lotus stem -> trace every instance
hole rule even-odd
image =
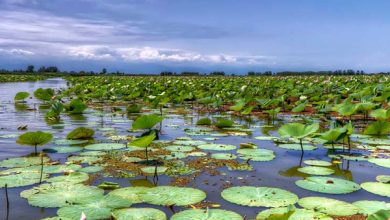
[[[6,215],[6,219],[8,220],[9,214],[9,204],[8,189],[8,184],[5,184],[5,190],[6,204],[6,208],[7,212]]]
[[[149,161],[148,158],[148,147],[146,147],[145,150],[146,161],[148,162]]]
[[[41,166],[40,175],[40,179],[39,184],[41,184],[43,176],[43,156],[41,153]]]
[[[37,152],[37,144],[35,144],[34,147],[35,151],[35,155],[39,154]]]
[[[303,147],[302,139],[300,139],[300,143],[302,154],[303,156],[304,152]]]

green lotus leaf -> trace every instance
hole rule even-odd
[[[132,125],[132,128],[136,130],[139,129],[150,129],[152,128],[163,120],[163,118],[164,117],[153,114],[149,115],[143,115],[137,118]]]
[[[221,194],[222,198],[230,202],[237,204],[246,206],[265,207],[279,207],[291,205],[295,204],[298,200],[298,196],[288,191],[278,188],[264,187],[242,186],[232,187],[223,190]]]
[[[363,139],[359,139],[358,141],[365,144],[380,145],[390,145],[390,140],[386,139],[376,139],[370,138],[367,138]]]
[[[88,174],[87,173],[77,172],[73,172],[66,175],[53,177],[47,180],[47,182],[64,182],[70,184],[74,184],[81,183],[88,180],[89,178]]]
[[[191,209],[189,210],[185,210],[175,214],[171,217],[171,220],[243,220],[242,216],[235,212],[221,209]]]
[[[19,92],[14,96],[14,100],[16,101],[21,100],[23,100],[29,97],[30,94],[27,92]]]
[[[236,159],[237,157],[236,155],[228,153],[215,153],[211,155],[212,158],[222,160],[229,160]]]
[[[130,145],[138,147],[146,148],[147,147],[151,144],[156,137],[156,133],[154,132],[153,132],[152,133],[146,136],[143,136],[134,140],[130,143]]]
[[[97,200],[103,197],[104,190],[95,187],[80,185],[82,184],[65,184],[61,182],[61,184],[59,183],[46,188],[42,190],[38,190],[35,194],[30,194],[27,198],[30,205],[39,207],[48,208],[61,207],[66,206],[70,204],[75,204],[79,203],[84,200],[89,199],[93,199]]]
[[[274,159],[275,157],[275,155],[273,151],[272,150],[264,149],[241,149],[237,150],[237,152],[239,155],[240,160],[241,159],[255,161],[259,162],[266,161],[270,161]]]
[[[357,214],[359,210],[360,209],[352,204],[342,201],[334,199],[321,197],[304,197],[306,198],[301,198],[298,202],[298,204],[302,207],[306,209],[310,209],[327,214],[333,216],[349,216]]]
[[[37,183],[39,183],[41,178],[41,174],[39,173],[18,173],[20,174],[15,174],[0,176],[0,188],[6,187],[4,186],[7,185],[7,187],[17,187],[31,185]],[[47,174],[43,174],[42,177],[42,181],[45,181],[48,177],[48,175]]]
[[[95,133],[93,129],[84,127],[79,127],[73,130],[68,134],[66,138],[69,139],[73,140],[82,139],[87,139],[92,138],[92,137],[94,134]]]
[[[141,168],[141,170],[143,173],[150,174],[154,174],[156,170],[156,167],[154,166],[149,166]],[[166,172],[168,168],[163,166],[157,166],[157,173],[160,174],[164,173]]]
[[[125,209],[121,209],[115,210],[112,212],[112,216],[113,216],[115,220],[162,220],[166,220],[166,214],[163,212],[157,209],[151,208],[127,208]]]
[[[290,207],[285,207],[273,208],[265,210],[261,212],[256,216],[256,220],[278,219],[299,220],[313,219],[318,220],[330,220],[334,219],[330,217],[323,213],[317,212],[313,210],[301,209],[297,209],[293,206],[288,206]]]
[[[237,147],[233,145],[225,144],[205,144],[197,146],[199,149],[207,150],[222,151],[228,151],[236,149]]]
[[[186,155],[190,156],[193,156],[198,157],[207,156],[207,153],[205,152],[201,152],[197,151],[195,152],[191,152]]]
[[[78,155],[83,156],[103,156],[107,154],[107,152],[101,151],[86,151],[82,152]]]
[[[278,131],[281,137],[291,137],[301,139],[310,135],[316,132],[319,128],[319,124],[315,123],[316,124],[306,125],[298,123],[292,123],[290,124],[286,124],[281,127]]]
[[[330,175],[334,173],[335,171],[331,169],[325,167],[307,166],[305,167],[303,167],[296,169],[300,172],[305,173],[311,175]]]
[[[126,147],[126,145],[117,143],[101,143],[97,144],[93,144],[85,146],[85,150],[103,151],[108,151],[121,149]]]
[[[368,216],[367,220],[385,220],[390,218],[390,211],[386,210],[381,210],[373,214]]]
[[[175,140],[173,143],[173,144],[178,145],[193,146],[195,146],[207,144],[207,142],[199,140]]]
[[[41,162],[41,157],[15,157],[17,158],[12,158],[4,160],[0,162],[0,167],[7,168],[24,167],[36,165],[40,165],[42,161]],[[43,157],[43,162],[46,163],[50,161],[50,159],[46,157]]]
[[[98,200],[91,200],[88,198],[85,200],[81,201],[81,204],[62,207],[56,212],[59,217],[71,218],[69,219],[79,220],[83,212],[88,220],[108,219],[111,217],[111,213],[112,209],[129,207],[131,204],[129,201],[120,197],[116,196],[108,195],[110,196],[106,196],[96,199]]]
[[[174,160],[186,158],[188,155],[186,153],[180,152],[172,152],[168,155],[160,155],[159,158],[161,158],[165,160]]]
[[[387,135],[390,131],[390,122],[384,121],[376,121],[369,125],[364,132],[364,134],[371,135]]]
[[[380,145],[376,146],[377,149],[386,150],[390,150],[390,145]]]
[[[332,164],[331,162],[319,160],[305,160],[304,163],[308,165],[317,166],[331,166]]]
[[[182,146],[176,145],[172,145],[170,146],[165,147],[163,148],[170,151],[179,152],[189,152],[194,150],[196,148],[189,146]]]
[[[276,145],[279,147],[290,150],[294,150],[301,151],[301,145],[299,144],[278,144],[280,145]],[[302,144],[303,150],[315,150],[316,148],[315,146],[306,144]]]
[[[196,125],[211,125],[212,123],[211,119],[207,118],[203,118],[199,119],[196,123]]]
[[[330,177],[324,177],[312,176],[314,177],[309,177],[303,180],[299,180],[295,182],[296,185],[304,189],[308,190],[313,191],[330,194],[345,194],[350,193],[356,191],[360,189],[359,185],[351,181]]]
[[[99,166],[86,166],[88,167],[84,167],[79,170],[79,172],[90,173],[95,173],[99,172],[103,170],[103,167]]]
[[[361,186],[363,189],[374,194],[380,195],[381,196],[390,197],[390,184],[383,183],[377,182],[364,182],[366,183],[362,183]]]
[[[57,145],[79,145],[81,144],[88,143],[88,140],[73,140],[63,139],[61,140],[56,140],[54,143]]]
[[[43,168],[43,172],[49,174],[61,173],[68,172],[72,172],[81,169],[81,165],[72,164],[68,164],[70,165],[44,165]],[[0,170],[0,175],[8,175],[14,173],[40,173],[42,168],[41,165],[33,165],[35,166],[23,167],[13,168],[1,171]]]
[[[377,181],[379,182],[386,183],[390,183],[390,175],[378,175],[376,178]]]
[[[43,152],[52,153],[73,153],[78,152],[84,149],[80,147],[72,147],[68,146],[66,147],[60,146],[58,147],[52,147],[43,149]]]
[[[387,168],[390,168],[390,158],[372,158],[367,160],[369,161],[367,162],[373,163],[379,166]]]
[[[114,190],[109,193],[109,195],[114,195],[119,196],[128,200],[133,203],[143,203],[144,201],[144,194],[145,194],[151,189],[147,187],[124,187],[126,188],[122,188]]]
[[[102,160],[102,158],[94,156],[72,156],[67,158],[67,161],[71,163],[85,163],[92,164]]]
[[[111,182],[105,181],[98,185],[98,189],[99,188],[106,190],[112,190],[120,188],[120,185],[119,184],[115,182]]]
[[[142,196],[145,202],[155,205],[166,205],[185,206],[193,204],[200,202],[206,198],[206,193],[198,189],[190,188],[186,187],[164,186],[159,186],[150,189],[144,194]]]
[[[258,136],[256,137],[255,138],[255,139],[265,141],[271,141],[279,139],[277,138],[279,137],[269,136]]]
[[[390,203],[382,202],[383,201],[378,201],[360,200],[362,201],[357,201],[353,203],[352,204],[359,208],[359,212],[360,214],[369,215],[373,214],[381,210],[390,210]]]

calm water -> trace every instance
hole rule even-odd
[[[254,169],[253,171],[229,171],[223,167],[220,172],[227,175],[213,176],[204,173],[188,186],[199,188],[207,192],[207,200],[216,203],[221,204],[221,208],[234,211],[247,216],[247,219],[253,219],[262,208],[252,208],[231,204],[223,200],[220,196],[224,184],[229,181],[233,186],[244,185],[278,187],[296,193],[299,197],[312,196],[323,196],[351,202],[359,200],[376,200],[390,202],[390,200],[361,190],[345,195],[331,195],[312,192],[297,187],[294,182],[302,177],[295,176],[294,168],[299,166],[301,153],[297,151],[288,151],[278,147],[273,142],[256,140],[252,137],[264,135],[265,128],[260,126],[268,123],[267,121],[253,118],[251,123],[238,118],[234,118],[236,122],[250,126],[255,131],[249,136],[235,136],[223,137],[213,142],[218,143],[233,144],[237,146],[244,142],[251,142],[256,144],[261,148],[273,150],[277,157],[271,162],[250,162]],[[66,87],[66,81],[59,79],[51,79],[46,81],[34,82],[12,83],[0,84],[0,135],[9,134],[23,134],[16,128],[21,125],[28,125],[28,131],[42,130],[53,132],[56,138],[61,139],[65,137],[67,133],[79,126],[87,126],[92,127],[96,130],[95,139],[105,139],[104,131],[99,131],[99,128],[114,127],[117,135],[128,135],[127,129],[131,128],[131,121],[124,117],[112,115],[108,108],[103,116],[99,116],[96,111],[91,109],[84,116],[70,117],[64,114],[59,126],[52,127],[45,122],[44,117],[46,110],[42,108],[37,100],[33,99],[27,100],[26,106],[15,106],[13,102],[14,95],[20,91],[27,91],[31,94],[38,88],[51,88],[60,89]],[[33,186],[9,188],[10,208],[9,219],[39,219],[56,215],[56,209],[42,209],[29,206],[26,200],[18,196],[20,192]],[[360,183],[368,181],[375,181],[376,176],[382,174],[389,174],[388,169],[379,167],[366,162],[359,162],[351,161],[347,171],[347,163],[340,165],[338,178],[351,178],[355,182]],[[194,112],[187,116],[177,115],[168,115],[163,123],[163,133],[160,137],[161,140],[171,140],[177,137],[185,136],[184,128],[193,126],[199,116]],[[0,160],[12,157],[26,156],[33,152],[33,147],[15,145],[15,138],[0,138]],[[303,159],[316,159],[329,160],[326,149],[320,148],[314,151],[306,151]],[[120,183],[122,187],[130,186],[130,179],[142,179],[146,177],[136,177],[127,179],[107,178],[103,180],[97,180],[94,185],[106,180]],[[0,188],[0,220],[6,217],[5,191]],[[133,207],[154,207],[165,211],[169,217],[173,213],[166,207],[138,204]],[[48,154],[54,160],[59,160],[63,163],[69,154],[52,154]],[[158,185],[168,185],[171,181],[170,177],[162,176],[159,180]],[[277,126],[269,131],[269,135],[277,135]],[[37,111],[28,111],[26,107],[37,108]],[[192,138],[202,140],[202,137],[195,136]],[[48,148],[54,144],[49,144],[41,149]],[[179,211],[180,207],[175,207],[175,211]],[[283,121],[275,123],[281,125]],[[170,125],[178,125],[178,128]]]

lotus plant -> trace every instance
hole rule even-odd
[[[289,123],[291,124],[286,124],[281,127],[278,131],[281,137],[286,138],[295,138],[299,140],[300,142],[301,149],[302,153],[304,152],[303,148],[303,144],[302,142],[303,138],[308,137],[313,134],[319,129],[319,125],[318,123],[314,123],[310,125],[306,125],[299,123]]]
[[[35,155],[37,155],[37,146],[42,146],[48,143],[52,140],[53,136],[51,133],[44,132],[40,131],[35,131],[37,132],[27,132],[19,136],[17,140],[15,141],[19,144],[24,145],[34,146],[35,151]]]

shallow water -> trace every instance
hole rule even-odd
[[[252,124],[238,118],[234,118],[236,122],[249,125],[254,131],[250,136],[234,136],[224,137],[212,142],[237,145],[244,142],[251,142],[256,144],[261,148],[273,150],[277,157],[269,162],[250,162],[254,169],[253,171],[229,171],[225,168],[220,169],[221,173],[226,173],[226,175],[212,176],[208,174],[203,174],[196,178],[189,186],[201,189],[207,192],[207,200],[216,203],[221,204],[221,208],[234,211],[252,220],[260,210],[265,208],[253,208],[236,205],[225,201],[219,195],[228,180],[232,186],[246,185],[276,187],[288,190],[296,194],[300,197],[311,196],[319,196],[328,197],[350,202],[361,200],[374,200],[390,202],[388,198],[375,195],[363,190],[344,195],[333,195],[318,193],[302,189],[293,183],[302,177],[296,176],[285,176],[283,171],[292,170],[300,164],[301,155],[300,151],[290,151],[277,147],[273,142],[257,140],[253,137],[264,135],[265,129],[260,126],[270,123],[266,120],[254,118]],[[45,109],[39,109],[39,102],[34,99],[28,99],[26,105],[31,108],[35,106],[39,110],[35,111],[24,110],[22,106],[15,106],[13,102],[14,95],[20,91],[27,91],[31,94],[38,88],[53,88],[58,89],[66,87],[66,82],[62,79],[51,79],[46,81],[0,84],[0,135],[9,134],[22,134],[23,130],[18,132],[17,127],[21,125],[28,125],[28,131],[42,130],[54,132],[54,136],[59,139],[63,138],[73,129],[80,126],[88,126],[96,129],[95,139],[105,139],[104,132],[97,129],[101,128],[114,127],[117,135],[128,135],[127,131],[131,126],[131,121],[125,117],[112,115],[107,108],[104,116],[94,115],[95,110],[91,110],[82,117],[70,117],[64,114],[61,118],[61,126],[50,126],[44,121]],[[56,209],[46,209],[36,208],[28,205],[27,200],[19,197],[20,192],[33,186],[9,188],[10,210],[9,219],[39,219],[56,215]],[[340,166],[340,170],[345,169],[344,174],[336,177],[344,178],[351,177],[354,182],[359,183],[370,181],[375,181],[375,176],[383,174],[389,174],[389,170],[366,162],[360,162],[350,161],[348,171],[346,161]],[[189,115],[169,115],[164,119],[161,140],[172,140],[186,135],[182,129],[193,126],[199,116],[194,112]],[[15,138],[0,138],[0,160],[8,158],[29,155],[34,149],[27,146],[21,146],[15,143]],[[305,152],[303,160],[309,159],[330,160],[327,156],[328,150],[320,147],[316,150]],[[98,184],[105,180],[117,182],[123,187],[130,186],[130,179],[143,179],[147,177],[136,177],[127,179],[111,178],[99,179],[93,184]],[[0,216],[1,220],[6,217],[5,193],[4,189],[0,189]],[[59,160],[63,163],[70,154],[60,154],[50,153],[51,160]],[[172,213],[167,207],[137,204],[133,207],[153,207],[165,211],[169,217]],[[172,179],[167,176],[161,176],[157,185],[168,185]],[[268,133],[273,136],[277,136],[277,126]],[[202,140],[203,136],[193,136],[194,139]],[[39,150],[55,145],[49,144]],[[178,125],[179,128],[172,127],[171,124]],[[174,207],[176,212],[182,208]],[[275,124],[283,124],[283,121],[279,121]],[[284,119],[289,120],[290,116]]]

